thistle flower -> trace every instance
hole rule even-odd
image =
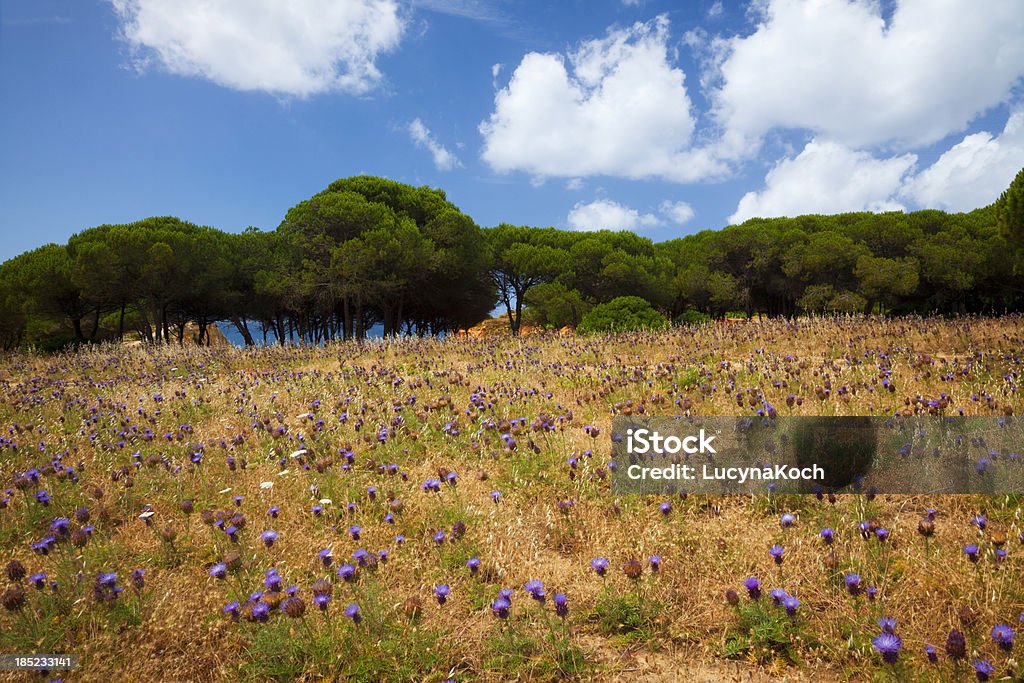
[[[662,560],[661,556],[657,555],[652,555],[648,557],[648,562],[653,573],[654,572],[659,572],[660,566]]]
[[[637,580],[642,576],[643,570],[643,565],[640,560],[634,557],[630,557],[624,562],[623,569],[624,574],[630,579]]]
[[[6,565],[5,572],[9,580],[13,582],[20,582],[25,576],[27,572],[23,564],[18,559],[13,559]]]
[[[292,595],[283,601],[281,605],[281,609],[289,618],[296,619],[300,618],[304,615],[305,609],[305,602],[297,595]]]
[[[751,576],[744,580],[744,586],[748,591],[749,597],[753,600],[758,600],[761,595],[761,582],[755,577]]]
[[[253,604],[250,610],[251,620],[263,623],[269,621],[270,611],[270,606],[261,600]]]
[[[859,594],[861,590],[861,577],[857,574],[853,573],[849,573],[844,576],[844,582],[850,595],[855,596]]]
[[[557,593],[554,598],[555,611],[557,616],[564,619],[568,614],[568,605],[567,596],[563,593]]]
[[[332,563],[333,555],[331,548],[325,548],[318,551],[317,555],[320,560],[325,567],[329,567]]]
[[[670,501],[665,501],[658,505],[660,513],[667,516],[672,510],[672,505]]]
[[[279,516],[280,512],[280,506],[275,505],[268,508],[268,515],[275,519]]]
[[[479,559],[474,556],[466,561],[466,566],[468,567],[472,574],[476,574],[478,571],[481,563]]]
[[[490,493],[490,496],[495,504],[497,504],[502,496],[501,491],[495,490]]]
[[[882,657],[883,661],[889,664],[896,664],[902,644],[902,640],[893,633],[884,632],[872,639],[872,646]]]
[[[924,651],[929,663],[933,663],[933,664],[938,662],[938,658],[935,647],[929,644],[925,644]]]
[[[264,586],[271,592],[279,592],[281,588],[282,579],[278,572],[275,568],[268,569],[265,574]]]
[[[975,671],[975,676],[978,681],[986,681],[990,680],[991,675],[995,672],[995,668],[988,660],[979,660],[972,661],[972,665]]]
[[[609,564],[608,558],[599,557],[592,560],[590,564],[593,569],[599,576],[603,576],[606,574]]]
[[[780,524],[782,528],[787,528],[791,527],[795,524],[796,518],[792,513],[785,513],[781,515]]]
[[[782,546],[778,545],[774,545],[769,549],[769,553],[774,560],[775,564],[780,565],[783,563],[783,558],[785,550]]]
[[[787,595],[781,602],[782,606],[785,610],[788,616],[793,617],[796,615],[796,611],[801,604],[799,600],[793,596]]]
[[[346,617],[350,618],[356,624],[360,623],[362,619],[359,606],[355,602],[347,606],[344,611]]]
[[[444,530],[439,529],[433,536],[433,541],[439,545],[443,544],[446,539],[446,535]]]
[[[524,586],[524,590],[531,595],[532,598],[542,604],[545,602],[546,594],[543,583],[538,580],[530,580]]]
[[[133,587],[137,590],[143,590],[145,583],[144,574],[144,570],[140,568],[136,568],[131,573],[132,583]]]
[[[824,527],[826,528],[822,528],[819,534],[825,544],[830,545],[834,542],[834,530],[828,527]]]
[[[1008,651],[1012,650],[1014,642],[1015,632],[1013,628],[1006,624],[1000,623],[995,626],[991,632],[991,636],[1001,650]]]
[[[229,571],[234,571],[242,567],[242,558],[240,553],[235,550],[231,550],[224,555],[223,561]]]
[[[783,599],[788,596],[787,592],[781,588],[776,588],[769,591],[769,595],[771,599],[773,605],[777,606],[781,605]]]
[[[434,587],[434,593],[439,605],[444,605],[450,593],[450,586],[446,584],[441,584]]]
[[[347,563],[340,566],[337,571],[338,576],[347,582],[351,582],[355,580],[357,571],[354,565]]]
[[[267,548],[272,547],[275,541],[277,540],[279,536],[278,532],[271,530],[265,530],[261,535],[262,541]]]
[[[227,565],[222,562],[213,565],[209,570],[209,574],[213,577],[217,579],[222,580],[226,577],[227,569]]]
[[[351,536],[353,540],[360,540],[361,527],[357,525],[351,525],[348,530],[349,535]]]
[[[877,620],[877,622],[883,633],[894,634],[897,621],[895,618],[889,617],[883,617]]]
[[[29,583],[33,584],[36,589],[42,590],[45,586],[45,582],[48,575],[44,572],[38,572],[31,575],[28,579]]]
[[[509,615],[509,611],[511,607],[511,601],[507,598],[500,596],[491,603],[491,609],[493,614],[500,619],[507,619]]]
[[[948,634],[945,644],[945,652],[951,659],[958,660],[966,657],[966,639],[962,632],[954,628]]]
[[[231,616],[233,620],[238,621],[240,614],[240,605],[237,601],[233,601],[228,603],[222,608],[222,612]]]
[[[979,559],[978,555],[979,551],[979,547],[975,544],[968,544],[963,547],[963,553],[967,555],[969,560],[973,563],[977,563]]]
[[[0,602],[6,610],[11,612],[19,610],[26,604],[26,598],[24,590],[21,586],[16,585],[7,589],[0,597]]]

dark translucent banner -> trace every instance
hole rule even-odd
[[[665,494],[681,492],[726,494],[844,492],[978,494],[1024,493],[1024,465],[1018,451],[1024,451],[1024,420],[1011,417],[816,417],[812,416],[744,417],[662,417],[644,418],[616,416],[612,423],[613,491],[617,493]]]

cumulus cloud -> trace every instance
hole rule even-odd
[[[634,231],[639,228],[660,226],[662,222],[658,217],[652,214],[642,214],[637,210],[607,199],[599,199],[589,203],[576,203],[569,213],[567,219],[567,223],[570,228],[577,231],[614,230],[629,230]]]
[[[119,22],[121,34],[135,52],[136,64],[142,67],[154,63],[174,74],[205,78],[221,86],[244,91],[261,91],[277,95],[304,97],[333,90],[362,95],[377,85],[382,77],[374,60],[398,45],[405,25],[397,0],[110,0]]]
[[[812,139],[796,157],[782,159],[767,173],[764,190],[757,192],[749,192],[742,197],[735,213],[728,219],[730,223],[739,223],[751,217],[792,216],[811,213],[833,213],[851,211],[884,211],[901,210],[905,207],[896,199],[905,178],[918,160],[914,154],[906,154],[878,160],[868,152],[853,150],[836,141]]]
[[[428,150],[432,156],[435,167],[439,170],[446,171],[461,166],[461,164],[454,154],[437,141],[429,129],[424,125],[420,119],[416,118],[408,126],[409,135],[417,147]]]
[[[682,183],[722,174],[725,168],[708,152],[690,147],[695,124],[683,71],[670,63],[668,19],[662,16],[651,21],[609,31],[605,38],[586,41],[566,57],[556,54],[531,52],[525,55],[511,77],[509,85],[496,93],[494,111],[479,127],[484,138],[483,159],[495,172],[524,171],[535,176],[576,177],[603,175],[632,178],[659,178]]]
[[[761,137],[770,129],[804,129],[851,148],[886,144],[902,150],[932,143],[963,129],[975,116],[1003,102],[1024,71],[1024,4],[1018,0],[987,0],[983,5],[959,0],[898,0],[888,23],[877,0],[762,0],[751,4],[760,21],[754,33],[729,39],[719,46],[726,55],[720,66],[721,85],[712,94],[715,118],[725,131],[725,146],[735,157],[754,153]]]
[[[987,132],[979,132],[967,136],[948,150],[933,164],[906,183],[903,193],[922,207],[943,209],[949,211],[969,211],[992,203],[1011,182],[1024,164],[1024,107],[1011,114],[1001,134],[994,136]]]
[[[670,202],[666,200],[661,203],[659,207],[659,211],[668,218],[671,222],[677,226],[682,226],[692,219],[695,215],[694,209],[687,203],[683,201]]]

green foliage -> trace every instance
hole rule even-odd
[[[731,311],[791,316],[801,312],[936,312],[986,313],[1020,309],[1024,303],[1024,272],[1018,266],[1019,247],[1024,241],[1024,169],[995,204],[969,213],[949,214],[940,211],[853,213],[760,219],[657,244],[627,231],[578,232],[503,224],[483,231],[438,189],[411,186],[371,175],[340,179],[287,211],[277,231],[230,234],[165,216],[87,229],[71,237],[66,245],[49,244],[0,264],[0,350],[30,345],[45,350],[133,335],[152,343],[182,343],[187,325],[194,325],[200,343],[209,341],[206,331],[215,323],[232,323],[248,344],[256,344],[255,332],[262,328],[265,341],[317,343],[331,338],[364,338],[372,326],[382,324],[386,334],[441,334],[467,328],[487,317],[497,301],[509,311],[509,327],[517,334],[524,315],[547,328],[579,325],[592,310],[622,297],[639,297],[670,317],[722,316]]]
[[[641,329],[660,329],[666,327],[668,323],[664,316],[654,310],[648,302],[640,297],[631,296],[617,297],[606,304],[599,304],[583,317],[578,329],[580,333],[615,331],[631,331]]]
[[[707,314],[692,308],[688,308],[675,318],[675,323],[678,325],[700,325],[711,321],[711,316]]]
[[[735,606],[736,623],[727,631],[722,651],[722,656],[728,658],[752,659],[760,663],[767,663],[778,658],[789,664],[797,664],[800,660],[799,653],[796,649],[796,637],[802,630],[797,620],[788,616],[781,607],[773,606],[766,596],[757,601],[743,601]]]
[[[514,673],[527,674],[532,667],[534,658],[540,653],[540,646],[536,639],[530,635],[517,629],[513,624],[503,628],[484,643],[489,655],[484,661],[484,665],[488,671],[500,672],[503,677],[515,678]]]
[[[625,593],[621,594],[605,591],[598,599],[595,605],[595,614],[601,631],[607,635],[620,635],[633,642],[647,642],[653,638],[652,631],[655,616],[652,604],[646,601],[637,593]]]
[[[527,316],[531,322],[544,327],[560,329],[566,326],[576,327],[592,306],[583,300],[579,290],[569,290],[564,284],[557,282],[540,284],[534,287],[527,293],[525,300],[528,307],[526,311]]]
[[[1009,186],[1000,196],[995,204],[995,217],[996,225],[1001,234],[1010,242],[1018,247],[1024,246],[1024,169],[1021,169]]]

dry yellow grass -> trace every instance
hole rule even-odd
[[[61,582],[58,591],[29,589],[25,608],[0,614],[0,651],[46,646],[82,655],[84,665],[65,680],[207,681],[268,678],[394,680],[668,680],[859,679],[890,673],[870,647],[878,616],[895,616],[903,643],[900,674],[928,679],[934,675],[921,648],[942,645],[951,627],[967,631],[975,655],[1020,672],[988,634],[998,621],[1014,625],[1024,606],[1017,497],[840,496],[835,504],[809,497],[675,497],[670,515],[659,513],[660,498],[615,498],[604,475],[614,412],[713,415],[751,414],[767,400],[783,414],[885,415],[921,407],[916,398],[950,397],[946,414],[999,415],[1021,412],[1017,375],[1024,343],[1024,318],[873,319],[772,321],[603,337],[407,340],[265,350],[99,348],[59,356],[13,355],[0,362],[0,423],[8,440],[0,464],[5,489],[30,467],[44,469],[38,486],[53,496],[48,507],[34,500],[35,486],[12,490],[0,515],[0,563],[14,559]],[[789,644],[772,649],[739,625],[741,617],[722,597],[750,575],[800,598],[796,620],[762,617],[761,627],[781,629]],[[234,623],[220,611],[225,603],[262,588],[265,570],[273,566],[306,602],[304,620],[274,614],[268,624]],[[70,517],[84,505],[96,530],[82,549],[62,540],[46,557],[32,553],[31,545],[48,534],[53,517]],[[390,551],[389,559],[349,586],[334,571],[358,548]],[[232,510],[238,494],[247,523],[236,543],[201,519],[202,510]],[[91,595],[97,573],[115,571],[124,590],[112,608]],[[856,572],[879,591],[875,601],[850,597],[841,586],[843,572]],[[320,576],[335,582],[329,620],[317,612],[309,586]],[[488,607],[503,586],[516,589],[509,622],[496,618]],[[243,568],[219,582],[207,570],[236,548]],[[861,539],[856,524],[871,518],[892,532],[886,544]],[[567,641],[550,602],[556,592],[568,595]],[[938,509],[935,535],[925,543],[916,526],[928,508]],[[45,467],[59,453],[80,479],[75,485]],[[543,609],[521,589],[531,579],[543,581],[549,597]],[[432,536],[459,521],[467,527],[463,538],[437,545]],[[425,493],[422,482],[457,471],[458,484]],[[634,556],[645,564],[638,582],[624,576],[623,563]],[[977,566],[966,561],[960,548],[974,541],[986,556]],[[356,627],[341,612],[354,600],[368,616]],[[543,414],[559,419],[555,431],[534,432],[530,425]],[[424,603],[418,620],[408,618],[402,604],[414,595]],[[1005,561],[992,560],[997,533],[1007,534]],[[776,566],[766,550],[775,542],[786,546],[785,562]],[[446,605],[438,605],[431,592],[441,582],[452,586]],[[603,580],[589,566],[600,555],[612,566]],[[329,570],[319,562],[316,551],[330,546],[336,559]],[[383,519],[391,496],[402,502],[392,525]],[[146,570],[141,596],[130,585],[134,568]],[[817,536],[824,525],[837,530],[831,550]],[[781,529],[778,516],[788,510],[798,517],[794,528]],[[272,548],[259,542],[264,528],[280,532]],[[354,464],[344,472],[339,448],[353,452]],[[472,555],[483,563],[475,576],[463,564]],[[177,533],[172,547],[158,533],[169,525]],[[984,532],[970,522],[980,512],[990,520]],[[151,527],[137,517],[148,504],[154,512]],[[645,559],[661,555],[661,571],[652,573]],[[502,444],[505,430],[518,439],[515,451]],[[571,477],[566,459],[580,455],[580,467]],[[558,660],[571,648],[585,664]],[[183,499],[195,499],[194,514],[179,511]],[[881,362],[896,391],[883,390]],[[351,523],[363,527],[358,541],[347,533]],[[282,508],[277,520],[265,514],[271,504]],[[379,441],[380,427],[394,426],[394,433]],[[405,476],[380,470],[393,462]],[[327,498],[321,517],[309,509]],[[789,394],[804,399],[786,409]],[[190,460],[202,443],[201,464]],[[602,429],[593,439],[583,425]],[[289,457],[305,445],[303,460]]]

